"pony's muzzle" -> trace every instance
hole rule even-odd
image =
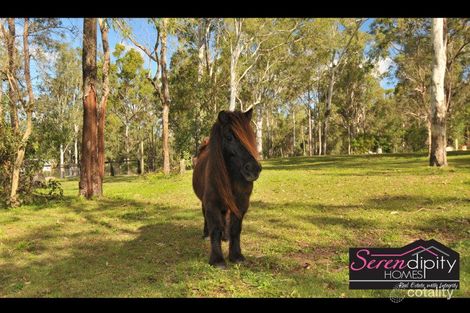
[[[262,169],[262,167],[260,163],[250,161],[252,162],[248,162],[243,166],[242,173],[243,175],[247,181],[253,181],[257,180],[259,176]]]

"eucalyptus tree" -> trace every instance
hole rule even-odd
[[[102,188],[104,176],[104,136],[105,116],[107,99],[109,92],[109,79],[110,57],[108,39],[108,33],[109,29],[105,21],[99,20],[104,58],[102,66],[102,83],[100,84],[98,80],[97,51],[97,30],[98,22],[96,18],[84,18],[83,31],[82,77],[83,107],[82,146],[81,152],[80,169],[79,194],[85,196],[88,200],[94,196],[100,196],[104,193]],[[98,104],[97,94],[99,85],[100,89],[101,98]]]
[[[331,52],[331,60],[328,65],[329,69],[329,82],[323,122],[322,138],[322,151],[325,156],[327,153],[327,147],[329,131],[329,119],[332,108],[332,99],[334,90],[334,86],[338,68],[347,57],[349,48],[352,42],[357,39],[357,35],[361,26],[365,21],[365,19],[362,18],[358,19],[341,19],[339,23],[335,23],[334,28],[332,31],[333,35],[333,40],[332,45],[328,48]]]
[[[432,83],[431,98],[431,135],[430,166],[447,166],[447,161],[446,148],[447,144],[446,131],[446,113],[447,109],[444,86],[447,59],[446,56],[447,35],[445,31],[445,19],[441,18],[432,18],[432,39],[434,52],[433,57]]]
[[[350,43],[347,59],[339,68],[336,91],[333,97],[339,115],[342,119],[342,126],[346,129],[347,145],[347,154],[352,154],[352,143],[359,132],[364,134],[369,111],[376,101],[383,97],[383,90],[379,84],[379,78],[374,71],[375,67],[374,60],[367,57],[366,52],[366,48],[370,40],[370,35],[364,32],[357,32],[357,39]]]
[[[122,32],[124,36],[130,40],[134,45],[142,51],[154,62],[156,66],[154,76],[149,78],[153,86],[155,91],[159,97],[162,108],[162,144],[163,166],[163,171],[166,176],[170,173],[170,156],[169,133],[169,117],[171,100],[170,98],[168,76],[167,56],[168,42],[168,36],[175,31],[176,20],[167,18],[149,18],[148,22],[156,31],[156,36],[153,47],[149,48],[137,40],[128,24],[119,19],[115,20],[116,24]]]
[[[240,109],[243,109],[243,103],[239,97],[240,85],[243,80],[255,66],[260,57],[268,53],[277,48],[277,46],[287,44],[281,40],[276,46],[271,44],[274,37],[282,34],[288,36],[296,31],[299,24],[296,19],[251,18],[246,19],[242,18],[235,18],[233,19],[225,19],[223,40],[230,59],[230,80],[229,89],[230,91],[229,110],[234,111],[237,107],[237,100],[240,104]]]
[[[40,102],[36,114],[36,123],[42,134],[44,139],[40,149],[46,149],[54,151],[53,155],[57,156],[57,150],[59,154],[60,175],[62,179],[65,174],[64,159],[67,152],[73,144],[74,152],[72,162],[78,167],[78,132],[80,121],[81,106],[79,102],[81,99],[81,65],[80,52],[76,49],[72,48],[66,44],[60,44],[52,60],[52,66],[51,70],[47,70],[48,67],[44,67],[41,77],[43,82],[39,88],[42,95],[37,101]]]
[[[9,132],[14,140],[12,147],[12,155],[14,155],[7,170],[10,173],[8,202],[11,206],[15,206],[19,205],[21,200],[18,196],[18,189],[20,185],[20,174],[24,164],[26,149],[33,130],[33,116],[36,109],[36,98],[33,87],[33,80],[31,76],[31,57],[38,53],[53,49],[56,42],[51,36],[55,34],[60,34],[60,28],[61,24],[59,20],[54,18],[37,18],[31,19],[27,18],[21,19],[22,23],[22,34],[17,34],[17,28],[20,19],[12,18],[7,18],[6,21],[2,19],[0,27],[4,45],[6,48],[6,66],[2,69],[2,73],[8,84],[8,102],[10,122],[5,132]],[[35,51],[30,51],[30,45],[34,45]]]
[[[146,120],[152,117],[153,102],[156,102],[152,95],[153,91],[152,85],[148,79],[148,71],[144,67],[144,60],[139,52],[135,49],[131,48],[126,50],[125,46],[121,44],[116,44],[113,55],[116,59],[115,65],[112,67],[111,76],[111,80],[113,87],[110,97],[110,109],[119,119],[124,127],[124,145],[126,162],[127,174],[131,174],[129,161],[132,147],[134,141],[139,142],[139,153],[141,168],[144,166],[144,129],[146,126]]]
[[[445,29],[447,38],[446,43],[446,57],[445,90],[447,113],[447,132],[448,138],[452,138],[456,149],[459,149],[459,139],[465,140],[465,128],[470,128],[470,119],[466,118],[466,113],[469,109],[470,95],[469,72],[470,73],[470,18],[446,18],[446,25]]]

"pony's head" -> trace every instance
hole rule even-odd
[[[209,141],[200,149],[199,154],[201,154],[208,151],[209,169],[206,173],[214,183],[215,188],[225,206],[238,217],[241,217],[232,192],[232,180],[252,182],[258,178],[261,170],[261,166],[258,159],[255,136],[250,124],[252,115],[252,108],[246,112],[240,112],[220,111],[216,122],[212,128]]]
[[[228,170],[231,175],[251,182],[257,180],[262,169],[261,165],[258,161],[259,156],[257,152],[255,135],[250,124],[252,116],[253,109],[249,109],[248,111],[244,112],[237,111],[233,112],[227,111],[221,111],[218,115],[218,122],[220,125],[220,129],[222,153]]]

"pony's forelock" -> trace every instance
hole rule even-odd
[[[259,159],[259,154],[256,145],[256,139],[255,134],[250,124],[250,121],[245,117],[243,113],[239,112],[231,112],[230,117],[230,127],[232,131],[240,142],[253,158],[257,160]]]

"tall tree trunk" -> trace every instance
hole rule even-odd
[[[259,103],[256,109],[257,110],[256,123],[256,138],[257,150],[261,159],[263,159],[263,146],[262,141],[263,127],[263,105]]]
[[[431,154],[432,136],[432,127],[431,116],[428,116],[426,119],[427,138],[426,144],[428,148],[428,156],[429,158]]]
[[[352,126],[348,125],[348,148],[347,152],[348,150],[348,155],[351,155],[351,127]]]
[[[208,62],[208,56],[205,50],[206,46],[206,33],[208,30],[206,26],[207,22],[205,18],[201,18],[199,21],[198,30],[198,73],[197,77],[198,87],[198,93],[199,97],[196,101],[196,116],[195,121],[196,127],[194,136],[195,142],[195,155],[199,149],[201,128],[202,121],[201,120],[202,103],[202,99],[201,95],[203,90],[202,81],[204,70],[204,61],[206,56]]]
[[[241,46],[242,42],[241,41],[242,23],[243,23],[241,19],[234,19],[235,33],[235,42],[234,46],[231,46],[230,71],[230,96],[229,111],[234,111],[236,108],[236,100],[238,96],[238,81],[237,70],[238,62],[241,52],[242,47]]]
[[[126,165],[127,175],[129,175],[131,174],[130,169],[129,159],[130,155],[130,151],[129,132],[129,124],[130,123],[126,122],[125,129],[125,141],[126,159]]]
[[[292,155],[295,156],[296,150],[295,152],[296,142],[296,123],[295,114],[295,110],[293,110],[293,115],[292,113],[293,119],[293,136],[292,151]]]
[[[97,24],[96,18],[84,18],[83,34],[83,54],[82,59],[83,81],[83,106],[84,110],[83,117],[82,145],[81,162],[81,170],[79,186],[79,193],[89,199],[94,196],[102,196],[102,182],[99,168],[98,151],[98,117],[96,92],[97,72],[96,57],[97,35]]]
[[[3,127],[4,120],[3,107],[3,101],[2,103],[3,97],[3,78],[0,78],[0,131],[2,126]],[[1,136],[1,131],[0,134]]]
[[[330,73],[330,77],[328,91],[327,99],[324,118],[323,125],[323,135],[322,146],[323,144],[322,151],[323,155],[327,155],[327,145],[329,126],[329,119],[331,112],[331,106],[333,90],[335,79],[335,73],[336,69],[334,65],[332,64],[332,66]],[[335,52],[333,55],[332,63],[333,63],[334,62],[334,58]]]
[[[322,130],[321,130],[322,128],[320,124],[318,126],[318,155],[322,155]]]
[[[20,175],[20,171],[23,164],[25,153],[27,143],[32,132],[32,114],[34,106],[34,97],[30,74],[30,63],[29,44],[28,40],[29,34],[29,18],[24,18],[23,35],[23,49],[24,69],[24,73],[28,95],[28,100],[25,108],[26,114],[26,128],[16,152],[16,157],[12,173],[10,199],[10,205],[15,206],[19,204],[17,193],[19,185]],[[16,77],[11,79],[16,83]],[[18,121],[18,117],[16,116],[16,121]]]
[[[167,19],[163,18],[162,22],[162,26],[160,30],[161,46],[160,63],[161,73],[162,87],[163,109],[163,114],[162,118],[163,124],[162,138],[163,160],[163,171],[166,176],[170,173],[169,141],[169,121],[170,99],[168,82],[167,71],[166,59],[167,43]]]
[[[16,35],[15,20],[14,18],[8,18],[8,35],[6,39],[7,43],[8,65],[7,77],[9,82],[8,97],[9,95],[10,114],[11,126],[16,135],[19,130],[19,123],[17,109],[17,103],[18,99],[17,94],[18,90],[16,90],[17,86],[16,79],[16,52],[15,39]]]
[[[72,175],[75,176],[78,174],[78,165],[79,161],[78,156],[78,133],[79,129],[77,124],[74,124],[74,162],[73,171]]]
[[[65,175],[64,160],[64,156],[65,152],[63,146],[63,144],[60,144],[60,178],[64,179]]]
[[[312,121],[311,110],[312,109],[308,108],[308,155],[311,156],[312,156],[312,145],[313,141],[312,134]]]
[[[237,61],[234,56],[231,57],[230,72],[230,96],[229,111],[234,111],[236,108],[236,100],[238,93],[238,84],[236,75]]]
[[[105,128],[105,121],[107,101],[109,94],[109,81],[110,59],[110,54],[108,38],[108,32],[109,30],[106,21],[100,18],[99,21],[99,25],[101,33],[102,43],[104,56],[104,60],[102,68],[103,75],[102,82],[102,86],[103,90],[102,97],[100,103],[99,113],[98,120],[98,129],[97,133],[98,139],[98,162],[99,172],[101,183],[104,179],[105,169],[105,140],[104,136]]]
[[[206,23],[207,23],[205,18],[201,18],[199,21],[198,28],[198,82],[200,82],[203,74],[204,68],[205,51],[206,27]]]
[[[271,123],[269,114],[269,110],[264,110],[266,113],[266,118],[265,116],[266,121],[266,125],[267,141],[266,139],[267,147],[267,156],[269,159],[272,155],[272,146]]]
[[[445,20],[442,18],[433,18],[432,27],[432,36],[434,53],[433,58],[432,86],[431,99],[431,143],[430,166],[447,166],[446,149],[446,112],[447,110],[445,100],[444,86],[446,66],[446,35],[444,32],[444,26]]]
[[[302,148],[302,156],[305,156],[306,154],[305,136],[305,132],[304,125],[301,125],[301,132]]]
[[[142,139],[140,142],[140,174],[143,175],[145,171],[144,154],[144,142]]]

